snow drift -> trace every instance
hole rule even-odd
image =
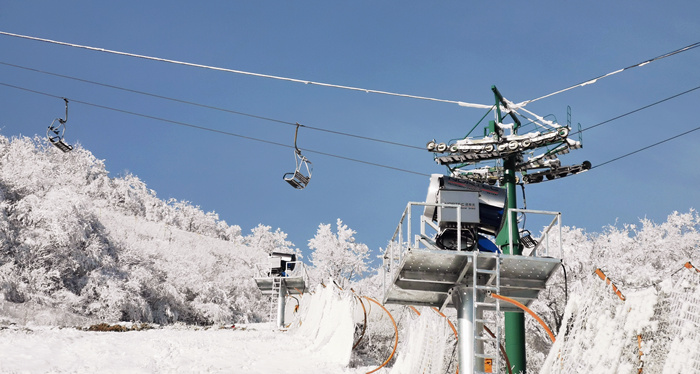
[[[307,293],[302,297],[299,315],[291,324],[290,332],[307,341],[302,351],[312,354],[324,356],[326,360],[347,367],[352,352],[354,329],[353,315],[354,303],[354,296],[351,292],[339,290],[332,286],[325,287],[318,285],[314,293]],[[328,284],[333,284],[331,280]]]

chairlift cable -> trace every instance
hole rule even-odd
[[[179,121],[171,120],[149,115],[106,106],[73,99],[72,101],[77,103],[122,113],[165,122],[173,124],[236,137],[283,147],[293,148],[286,144],[271,141],[237,134],[230,132],[208,128]],[[333,154],[309,149],[303,149],[304,151],[321,155],[388,169],[424,176],[430,176],[427,174],[390,166]],[[593,166],[591,169],[597,168],[656,146],[686,135],[695,131],[700,130],[700,126],[682,133],[607,161]],[[585,131],[590,129],[623,117],[690,92],[700,89],[700,86],[694,88],[635,110],[613,118],[587,128],[580,131]],[[43,92],[5,83],[0,82],[0,85],[54,98],[65,99],[64,97]]]
[[[287,77],[264,74],[245,71],[186,62],[107,49],[59,41],[2,31],[0,31],[1,35],[42,42],[100,52],[149,60],[187,66],[245,75],[286,81],[291,82],[356,91],[423,100],[454,104],[464,107],[487,109],[491,108],[491,105],[477,104],[454,100],[441,99],[415,95],[396,93],[385,91],[349,86],[318,82]],[[687,46],[641,62],[597,77],[534,99],[529,100],[516,104],[517,107],[523,107],[533,102],[579,87],[596,83],[599,80],[636,67],[640,67],[648,64],[695,48],[700,46],[700,41]]]
[[[580,130],[571,134],[574,135],[597,127],[602,125],[624,117],[635,113],[651,107],[678,97],[694,91],[700,89],[700,85],[690,89],[682,92],[663,99],[647,105],[631,111],[604,121],[588,127]]]
[[[0,31],[1,35],[65,46],[118,55],[174,64],[218,71],[258,77],[312,85],[378,94],[407,98],[438,102],[454,104],[464,107],[488,109],[491,105],[477,104],[453,100],[440,99],[415,95],[396,93],[385,91],[361,88],[357,87],[318,82],[294,78],[264,74],[232,69],[180,61],[150,56],[112,50],[65,42],[42,38]]]
[[[176,125],[187,127],[240,138],[288,148],[293,148],[291,145],[285,144],[243,135],[221,130],[214,129],[184,122],[167,119],[150,115],[125,110],[78,100],[71,99],[72,102],[99,108],[159,121],[170,123]],[[429,174],[414,171],[372,162],[361,160],[339,155],[308,149],[301,148],[303,151],[344,160],[383,168],[417,175],[429,177]],[[0,82],[0,85],[50,97],[63,99],[64,97],[5,83]]]
[[[659,145],[675,139],[696,131],[700,130],[700,126],[695,128],[687,131],[655,143],[641,148],[623,155],[612,159],[594,166],[590,169],[594,169],[627,157]]]
[[[697,42],[681,48],[664,54],[621,69],[616,70],[611,72],[580,83],[543,96],[516,104],[519,107],[525,106],[533,102],[565,92],[575,88],[584,86],[596,83],[597,81],[630,69],[643,66],[655,61],[681,53],[695,48],[700,46],[700,42]]]
[[[32,68],[0,61],[0,65],[8,66],[44,74],[100,86],[123,91],[175,102],[223,112],[283,124],[295,126],[297,122],[292,122],[254,114],[247,113],[194,102],[170,97],[138,90],[118,86],[94,81]],[[371,141],[420,150],[423,151],[424,147],[415,146],[391,141],[364,136],[306,125],[302,125],[311,130],[319,131]]]

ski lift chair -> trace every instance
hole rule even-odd
[[[308,184],[310,180],[312,172],[312,163],[302,155],[298,148],[295,152],[296,168],[294,172],[287,173],[283,176],[284,180],[297,189],[301,189],[305,188]]]
[[[297,140],[298,130],[301,125],[297,124],[295,135],[295,159],[296,167],[294,172],[284,174],[283,179],[296,189],[304,189],[308,184],[312,175],[313,165],[308,159],[301,154],[301,152],[297,146]]]
[[[65,153],[71,151],[74,147],[64,142],[65,124],[68,119],[68,100],[64,98],[66,109],[66,114],[65,119],[58,118],[54,119],[50,125],[47,130],[47,137],[49,142]]]

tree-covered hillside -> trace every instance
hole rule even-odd
[[[260,225],[244,236],[239,226],[229,225],[212,212],[207,213],[186,201],[162,200],[137,177],[130,174],[111,178],[103,162],[78,145],[72,152],[62,153],[40,138],[21,137],[10,139],[0,136],[0,293],[7,302],[18,303],[30,302],[57,307],[80,315],[112,320],[131,320],[162,323],[181,321],[192,323],[211,323],[223,321],[257,321],[264,318],[261,297],[252,279],[256,264],[262,263],[269,252],[274,250],[293,251],[283,232]]]

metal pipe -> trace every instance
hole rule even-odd
[[[461,233],[462,225],[461,212],[462,210],[460,205],[456,209],[456,213],[458,225],[457,230],[457,248],[460,252],[462,250],[461,243]]]
[[[459,366],[463,373],[470,373],[473,371],[478,371],[483,372],[484,368],[483,359],[476,359],[475,354],[483,354],[483,342],[475,340],[475,336],[481,336],[481,324],[474,324],[474,318],[481,319],[482,312],[479,308],[475,308],[473,293],[473,288],[462,285],[452,289],[452,297],[453,303],[457,311],[458,327],[458,352]]]
[[[277,326],[280,328],[284,327],[285,319],[286,298],[287,290],[286,283],[283,278],[281,281],[278,298]]]

